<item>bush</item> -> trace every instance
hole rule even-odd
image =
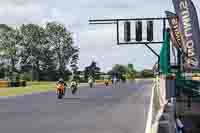
[[[87,79],[81,78],[80,77],[79,83],[87,83],[89,81]]]
[[[31,81],[32,77],[30,73],[26,72],[21,74],[21,78],[19,79],[27,81]]]
[[[154,74],[152,70],[146,70],[148,69],[144,70],[141,72],[141,76],[144,78],[149,78],[154,77]]]
[[[26,85],[26,81],[21,81],[20,86],[25,87]]]
[[[20,85],[20,83],[15,81],[11,81],[9,84],[9,87],[19,87]]]

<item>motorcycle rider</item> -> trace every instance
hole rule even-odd
[[[118,79],[117,78],[115,75],[112,80],[113,80],[113,84],[116,84]]]
[[[73,85],[75,87],[72,91],[73,96],[74,95],[78,89],[78,84],[77,80],[73,77],[71,81],[70,87],[71,89]]]
[[[73,75],[71,79],[71,85],[74,84],[77,86],[78,86],[78,81],[75,75]]]
[[[93,83],[94,81],[92,76],[90,76],[88,80],[88,82],[91,88],[92,86],[93,88]]]
[[[57,83],[56,85],[60,84],[64,84],[64,93],[65,95],[67,85],[62,78],[60,78]]]
[[[108,78],[104,78],[104,82],[106,86],[107,85],[109,84],[109,79]]]

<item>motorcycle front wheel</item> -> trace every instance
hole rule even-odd
[[[94,85],[90,83],[90,88],[94,87],[92,86]]]
[[[73,96],[75,93],[76,93],[78,88],[74,86],[74,87],[71,88]]]
[[[60,92],[58,92],[57,97],[58,99],[62,99],[63,98],[63,94]]]

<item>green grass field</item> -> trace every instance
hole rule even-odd
[[[56,82],[51,82],[45,81],[47,82],[28,82],[26,87],[14,87],[4,88],[0,88],[0,97],[9,96],[15,96],[27,94],[38,93],[42,92],[55,91],[56,89],[55,90],[56,84]],[[79,86],[81,85],[82,86],[89,85],[86,83],[80,83]],[[97,84],[101,84],[104,82],[99,80],[99,81],[95,83]]]
[[[42,92],[52,91],[55,90],[55,82],[28,82],[27,85],[27,87],[21,87],[5,88],[0,88],[0,96],[14,96],[28,94]]]

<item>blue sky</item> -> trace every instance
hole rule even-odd
[[[58,21],[66,25],[67,28],[73,32],[75,43],[76,46],[77,44],[80,48],[80,57],[79,66],[81,70],[93,60],[97,61],[99,66],[105,71],[109,70],[114,64],[122,64],[133,63],[136,69],[140,70],[146,68],[150,68],[153,66],[157,59],[148,49],[143,46],[139,45],[129,46],[131,45],[121,46],[117,46],[115,38],[115,27],[110,25],[105,25],[93,26],[88,24],[89,19],[116,18],[120,18],[151,17],[156,17],[165,16],[164,11],[167,10],[174,11],[173,9],[172,0],[0,0],[1,3],[0,8],[0,17],[1,23],[6,23],[12,25],[19,25],[23,23],[31,23],[44,24],[48,21]],[[199,17],[200,15],[200,0],[192,0],[196,6]],[[159,53],[160,46],[158,45],[152,47]],[[155,38],[160,38],[159,31],[155,36]]]

